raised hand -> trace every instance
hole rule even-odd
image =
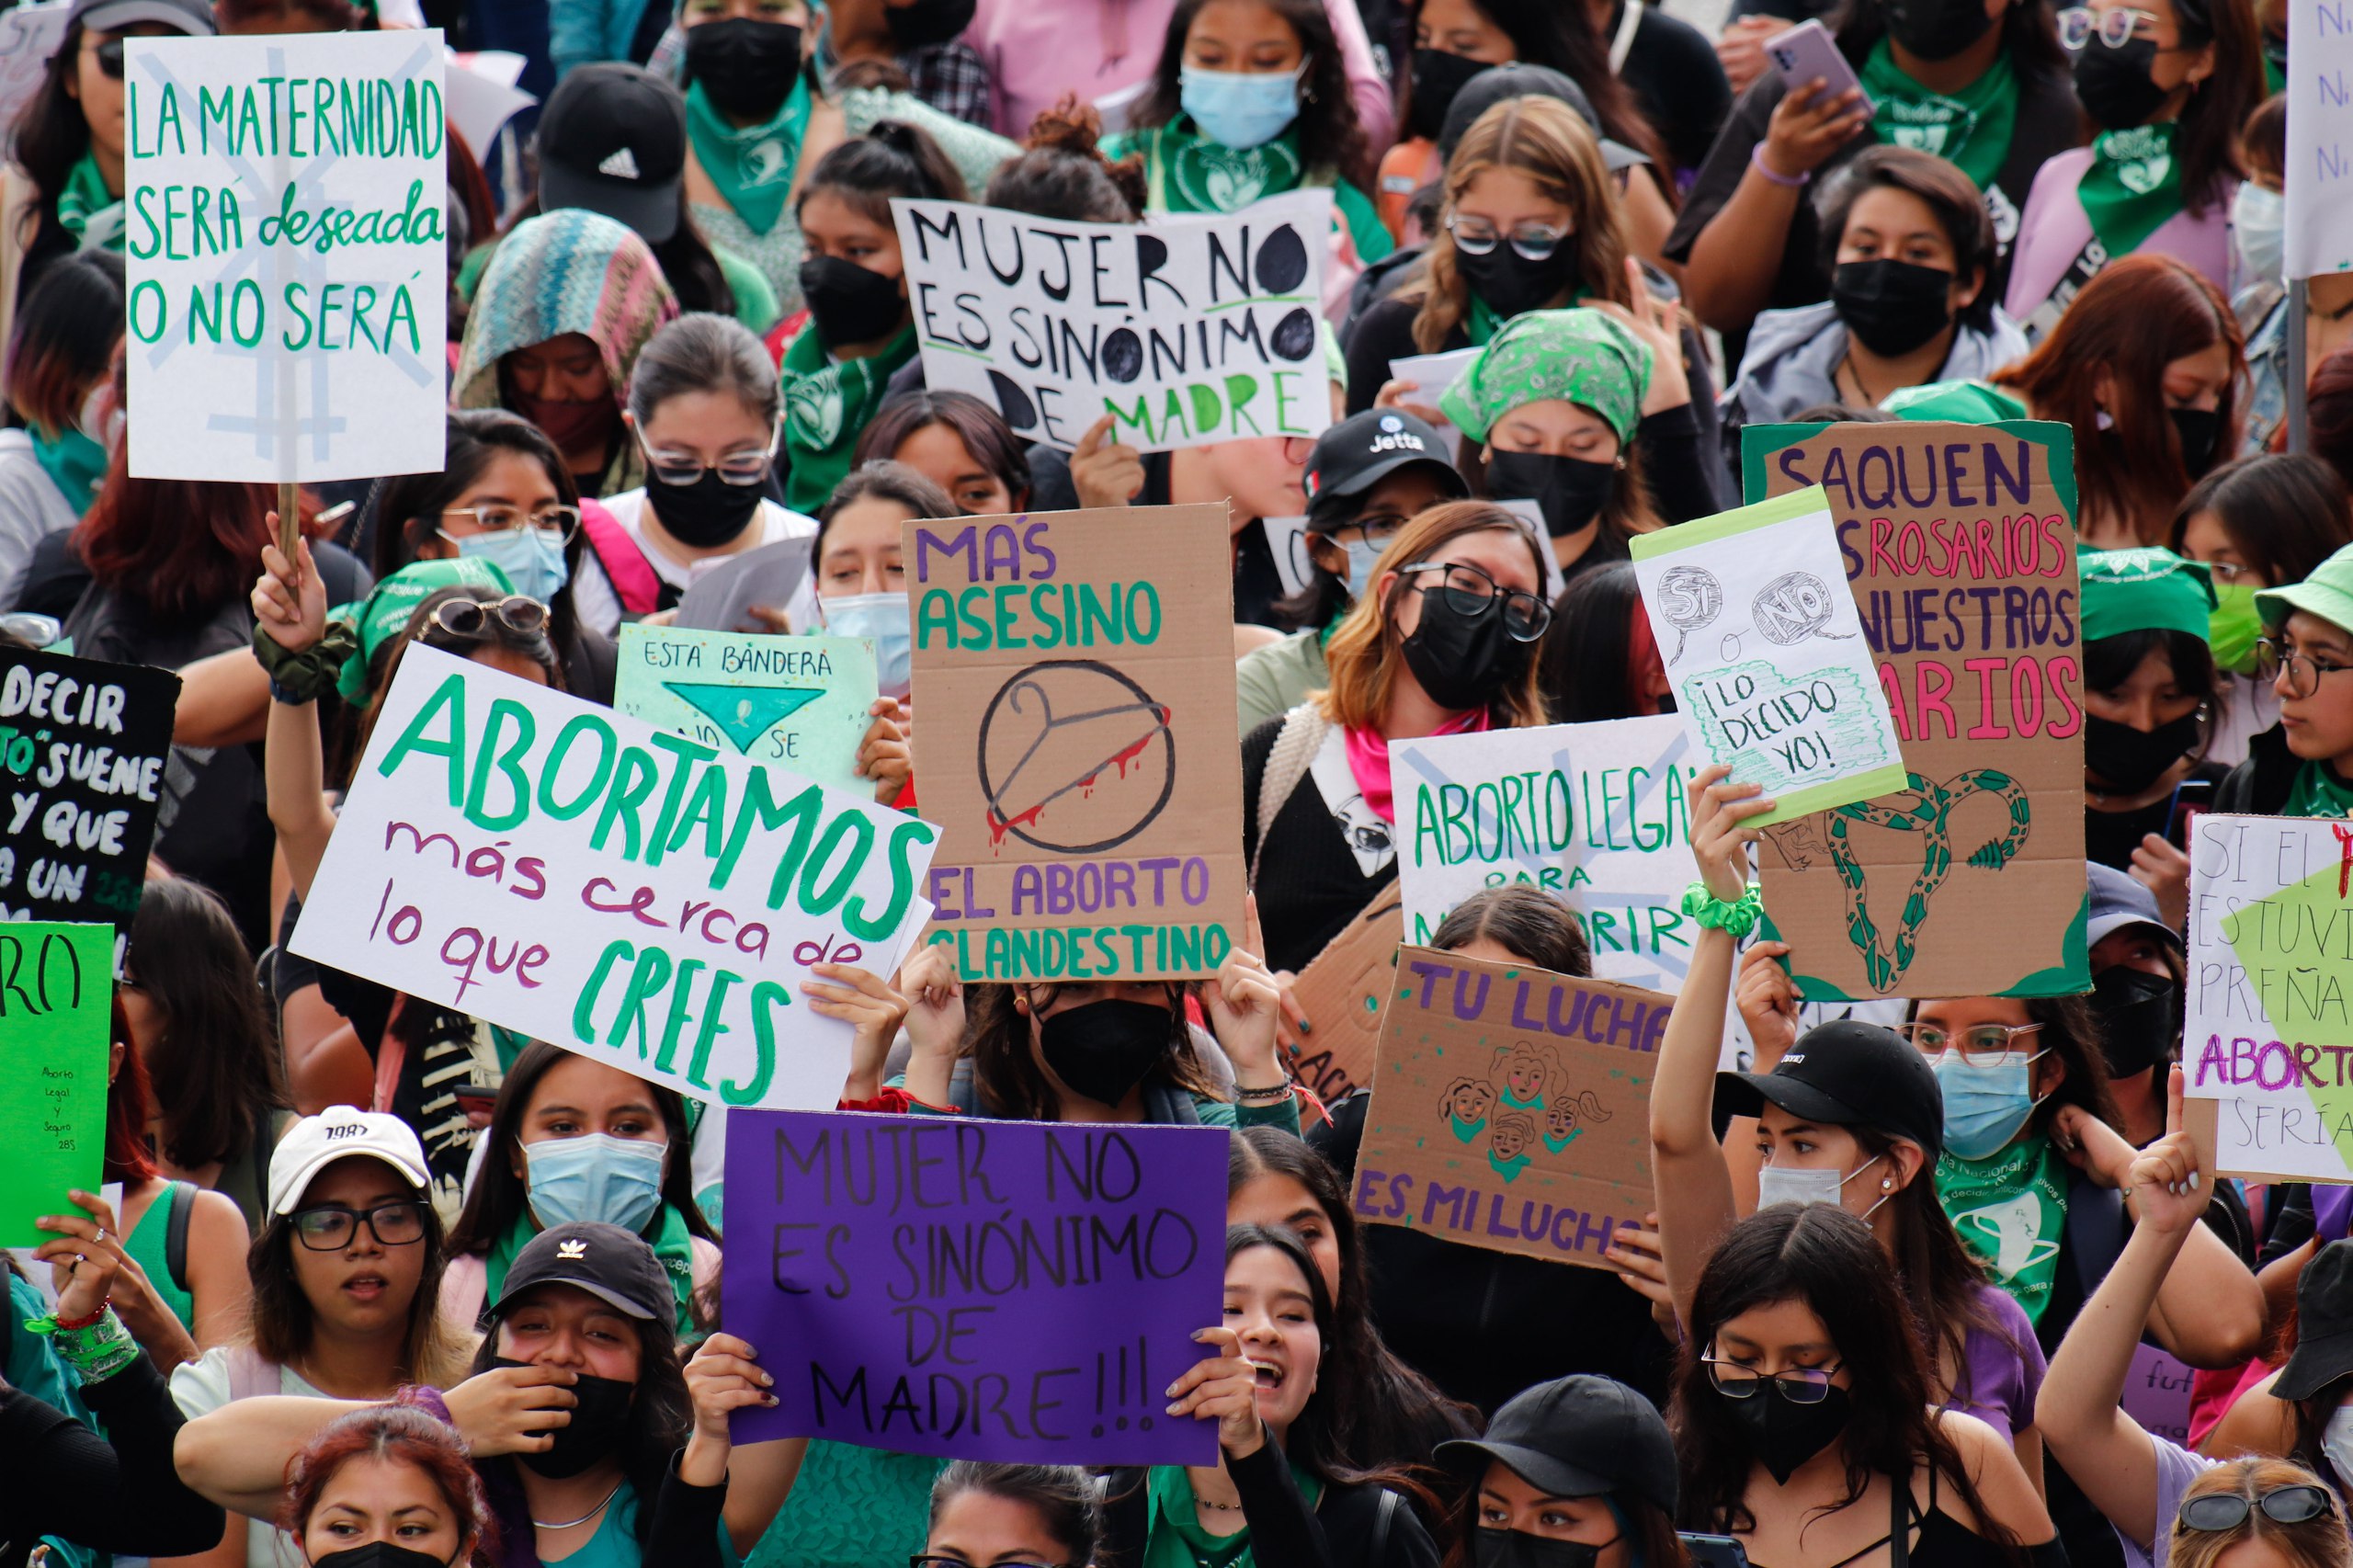
[[[870,971],[847,963],[823,962],[812,965],[801,991],[818,1015],[853,1025],[851,1064],[842,1096],[847,1101],[870,1101],[881,1093],[883,1068],[908,1006],[906,999]]]
[[[1711,897],[1729,903],[1742,896],[1749,882],[1748,846],[1759,841],[1760,831],[1741,825],[1745,820],[1771,811],[1774,801],[1763,798],[1760,784],[1731,782],[1729,767],[1718,763],[1693,776],[1687,786],[1691,828],[1691,847]]]
[[[1142,491],[1146,478],[1142,456],[1135,448],[1111,440],[1113,419],[1107,414],[1084,432],[1070,461],[1071,477],[1080,506],[1086,508],[1113,507],[1130,505]]]
[[[324,633],[326,610],[325,591],[314,565],[308,541],[297,540],[297,560],[290,562],[274,543],[263,546],[264,574],[257,580],[251,597],[251,607],[259,626],[280,647],[297,653],[317,642]],[[277,513],[267,514],[272,535],[276,533]]]
[[[1186,1371],[1169,1389],[1168,1415],[1217,1420],[1222,1451],[1237,1460],[1255,1452],[1264,1440],[1264,1426],[1256,1405],[1257,1369],[1242,1352],[1236,1332],[1218,1325],[1195,1334],[1196,1341],[1212,1347],[1211,1353]]]
[[[2137,1223],[2151,1225],[2168,1234],[2185,1233],[2206,1214],[2212,1196],[2199,1167],[2198,1152],[2183,1123],[2183,1069],[2177,1062],[2169,1071],[2165,1133],[2133,1158],[2122,1184],[2132,1202]]]
[[[1265,963],[1255,895],[1246,895],[1244,939],[1231,948],[1214,980],[1205,988],[1204,1004],[1217,1039],[1233,1065],[1238,1087],[1272,1089],[1285,1081],[1277,1056],[1277,1037],[1283,1016],[1284,995],[1280,983]]]

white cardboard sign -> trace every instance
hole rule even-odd
[[[2289,0],[2289,29],[2296,47],[2284,67],[2287,82],[2285,263],[2287,278],[2301,278],[2353,268],[2353,12],[2340,0]]]

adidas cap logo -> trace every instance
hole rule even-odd
[[[557,1252],[560,1259],[569,1261],[585,1260],[586,1244],[584,1240],[569,1239],[559,1243]]]
[[[632,180],[637,180],[642,177],[631,149],[624,146],[605,158],[597,166],[597,173],[612,177]]]

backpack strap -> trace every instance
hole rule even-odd
[[[1366,1559],[1369,1568],[1382,1568],[1387,1561],[1387,1549],[1394,1520],[1401,1500],[1396,1493],[1381,1488],[1370,1551]],[[1629,0],[1629,4],[1640,3],[1640,0]]]
[[[619,521],[597,501],[584,497],[580,504],[583,531],[626,614],[642,617],[659,608],[662,584],[650,563]]]
[[[1308,773],[1315,756],[1323,744],[1331,724],[1313,703],[1303,703],[1288,712],[1272,745],[1261,775],[1256,817],[1256,838],[1247,881],[1256,887],[1271,825],[1284,805]]]
[[[166,1270],[173,1284],[181,1290],[191,1294],[187,1274],[188,1241],[197,1190],[193,1184],[178,1181],[168,1183],[165,1243]]]

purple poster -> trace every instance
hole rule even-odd
[[[761,1365],[776,1378],[777,1407],[736,1413],[735,1441],[804,1436],[946,1458],[1108,1466],[1215,1462],[1215,1423],[1165,1416],[1165,1389],[1204,1353],[1190,1336],[1221,1320],[1227,1135],[1222,1129],[1032,1123],[953,1118],[735,1109],[730,1116],[726,1168],[728,1238],[722,1280],[723,1324],[759,1349]]]

